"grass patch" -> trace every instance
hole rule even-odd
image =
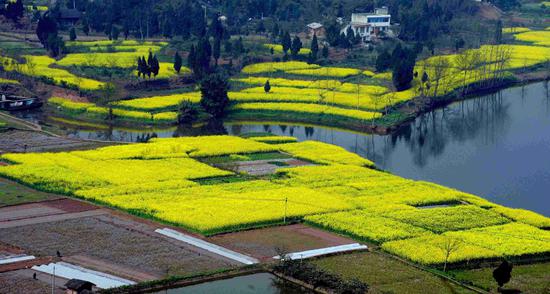
[[[293,158],[290,155],[277,152],[268,152],[266,153],[256,153],[248,154],[243,158],[231,155],[217,156],[200,158],[200,162],[201,161],[208,164],[221,164],[241,161],[246,160],[246,161],[267,160],[278,159],[282,159]]]
[[[243,182],[255,179],[255,177],[247,175],[234,175],[230,176],[225,176],[208,178],[198,179],[194,181],[198,183],[201,185],[213,185],[229,183]]]
[[[514,265],[510,282],[506,284],[505,289],[518,289],[525,293],[547,293],[550,289],[550,282],[548,279],[548,273],[550,273],[550,262],[542,263],[523,265]],[[490,291],[496,291],[497,285],[492,276],[493,268],[480,268],[482,269],[464,270],[455,270],[450,272],[451,275],[462,281]]]
[[[369,293],[424,293],[471,293],[471,291],[429,273],[407,265],[388,256],[375,252],[364,252],[342,255],[337,255],[329,257],[317,259],[312,262],[320,268],[336,274],[340,275],[345,279],[357,279],[370,285]]]
[[[39,192],[16,183],[2,178],[0,178],[0,207],[10,205],[14,205],[32,202],[52,199],[57,198],[55,195]]]

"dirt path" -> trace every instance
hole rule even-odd
[[[39,224],[45,223],[56,222],[66,220],[77,219],[86,217],[103,215],[110,213],[106,210],[98,209],[94,210],[74,213],[66,213],[56,214],[44,216],[40,216],[15,220],[11,221],[0,221],[0,229],[12,228],[17,227]]]
[[[279,255],[281,249],[284,253],[302,251],[354,243],[357,241],[301,224],[295,224],[284,226],[275,227],[218,235],[206,239],[208,241],[235,251],[244,253],[264,261],[271,261],[273,256]]]

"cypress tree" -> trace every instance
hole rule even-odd
[[[313,59],[316,60],[318,56],[319,48],[318,42],[316,34],[314,34],[311,44],[311,51]]]
[[[221,40],[219,39],[215,39],[214,42],[213,52],[213,56],[215,60],[215,64],[217,67],[218,63],[218,59],[220,58],[221,44]]]
[[[287,53],[290,49],[292,44],[292,41],[290,35],[287,30],[287,32],[285,32],[283,36],[281,42],[281,46],[282,44],[284,54],[287,55]]]
[[[496,25],[495,38],[495,44],[501,44],[502,42],[502,30],[503,30],[502,26],[502,21],[500,20],[499,19]]]
[[[76,31],[74,27],[71,27],[69,34],[71,36],[69,36],[71,41],[75,41],[77,38]]]
[[[269,93],[271,89],[270,83],[268,79],[264,85],[264,89],[265,93]]]
[[[322,54],[324,58],[328,58],[329,56],[329,50],[328,46],[323,46],[322,53]]]
[[[293,40],[292,42],[291,49],[291,53],[293,57],[299,56],[298,55],[302,47],[302,43],[299,37],[296,35]]]
[[[175,71],[179,74],[182,66],[182,59],[177,50],[174,56],[174,66],[173,66]]]
[[[193,69],[195,68],[196,56],[196,52],[195,45],[191,45],[191,46],[187,59],[187,63],[189,67]]]
[[[390,55],[387,51],[388,50],[385,50],[377,56],[376,63],[375,67],[377,72],[382,72],[386,70],[391,67],[391,61],[392,59]]]
[[[160,65],[158,60],[155,54],[153,57],[151,68],[151,72],[154,76],[155,78],[159,73],[160,69]]]

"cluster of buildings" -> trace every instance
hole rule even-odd
[[[388,11],[388,7],[382,7],[378,8],[375,8],[373,12],[367,13],[352,13],[350,22],[345,25],[341,30],[341,33],[347,34],[350,28],[355,34],[360,36],[363,42],[370,42],[376,38],[389,37],[393,37],[394,35],[390,27],[391,25],[391,16]],[[320,23],[314,22],[307,25],[308,35],[311,36],[315,35],[319,36],[323,36],[326,34],[325,27]],[[344,25],[345,21],[341,18],[337,20],[340,24]]]

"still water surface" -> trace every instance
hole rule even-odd
[[[251,275],[243,276],[227,279],[214,281],[176,289],[170,289],[157,293],[160,294],[244,294],[290,294],[307,293],[299,287],[289,282],[286,282],[269,273],[260,273]]]
[[[387,136],[371,135],[315,126],[307,126],[284,123],[215,123],[192,129],[178,128],[159,130],[145,130],[135,131],[116,129],[92,130],[80,130],[73,127],[64,127],[69,136],[82,138],[136,142],[153,133],[160,137],[166,137],[211,134],[229,134],[236,135],[252,132],[271,132],[275,134],[295,136],[300,140],[316,140],[338,145],[374,161],[378,167],[407,178],[429,181],[452,187],[484,197],[497,203],[512,207],[525,208],[550,216],[550,97],[547,81],[520,87],[506,89],[494,94],[455,103],[418,117],[410,124]],[[26,118],[40,120],[36,113],[30,113]]]

